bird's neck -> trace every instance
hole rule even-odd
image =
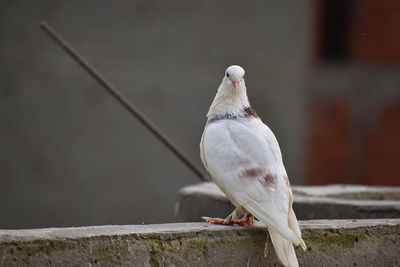
[[[223,84],[221,84],[215,97],[211,105],[207,114],[207,118],[211,118],[216,116],[227,115],[239,117],[244,115],[244,109],[250,106],[248,98],[246,92],[246,88],[243,84],[243,87],[238,89],[234,88],[227,87]]]

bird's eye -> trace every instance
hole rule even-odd
[[[226,75],[229,79],[229,73],[226,73]]]

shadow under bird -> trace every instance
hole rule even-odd
[[[297,219],[292,207],[293,197],[287,174],[282,159],[280,148],[276,138],[268,126],[263,123],[250,104],[247,95],[244,77],[245,72],[242,67],[234,65],[227,68],[221,84],[207,114],[207,122],[200,142],[201,159],[212,179],[223,192],[236,208],[226,219],[202,217],[209,222],[216,224],[226,224],[253,225],[255,217],[267,226],[276,254],[284,266],[299,266],[293,245],[300,246],[305,250],[306,246],[302,238]]]

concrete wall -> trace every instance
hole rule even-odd
[[[400,218],[400,187],[379,187],[348,185],[333,185],[329,186],[292,186],[294,198],[293,208],[299,220],[332,219],[363,219],[386,218]],[[199,183],[199,184],[188,186],[181,189],[179,193],[175,212],[177,221],[186,222],[195,222],[202,221],[201,217],[203,216],[224,218],[231,213],[234,207],[219,188],[213,183]]]
[[[395,0],[377,1],[336,1],[322,0],[315,2],[313,16],[313,51],[314,65],[307,81],[306,92],[307,136],[306,145],[305,183],[316,185],[338,183],[380,185],[400,185],[400,166],[397,161],[400,150],[400,86],[400,2]]]
[[[253,1],[245,4],[241,1],[115,1],[111,4],[107,1],[2,1],[0,6],[0,228],[13,228],[154,222],[172,221],[176,193],[181,187],[199,180],[188,170],[118,104],[39,29],[39,22],[45,19],[59,31],[79,51],[146,114],[200,166],[198,145],[205,121],[204,117],[225,69],[229,64],[241,64],[246,68],[248,91],[254,107],[275,132],[281,144],[284,157],[292,183],[301,183],[303,116],[301,112],[303,100],[301,92],[306,67],[310,1],[279,2],[275,1]]]
[[[314,69],[307,82],[307,113],[307,138],[306,145],[307,149],[305,171],[306,183],[315,185],[335,183],[367,184],[374,185],[400,185],[400,166],[398,162],[398,156],[400,152],[400,142],[398,138],[400,134],[400,68],[395,66],[371,64],[351,63],[346,62],[339,64],[326,64]]]
[[[183,223],[179,224],[147,225],[107,226],[72,228],[55,228],[31,230],[0,230],[0,265],[5,266],[280,266],[265,228],[261,227],[215,226],[204,223]],[[400,266],[400,219],[382,219],[380,220],[325,220],[300,222],[303,238],[308,247],[306,251],[296,247],[296,253],[300,266]]]

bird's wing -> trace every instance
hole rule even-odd
[[[219,187],[226,193],[228,198],[236,205],[242,206],[262,221],[296,244],[299,244],[299,237],[288,225],[288,215],[291,208],[290,201],[292,195],[283,163],[278,143],[271,130],[259,119],[248,119],[222,120],[207,125],[203,137],[203,156],[209,172]]]
[[[201,138],[200,147],[200,157],[203,163],[203,164],[208,171],[208,166],[205,155],[204,146],[204,139],[205,131],[204,131]]]

